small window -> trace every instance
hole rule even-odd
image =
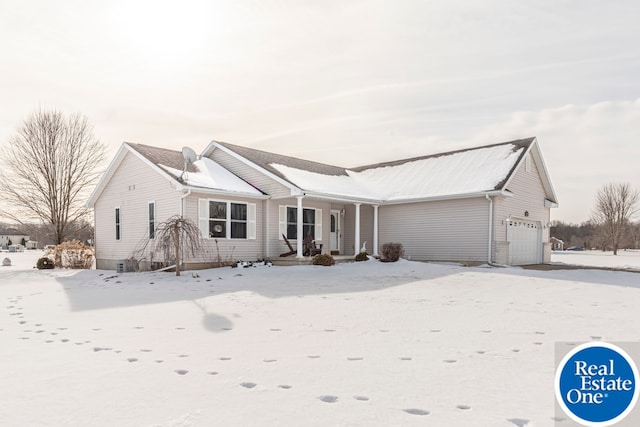
[[[120,240],[121,238],[121,223],[120,212],[120,208],[115,208],[115,236],[116,240]]]
[[[149,234],[149,238],[152,239],[155,237],[155,202],[149,202],[148,207],[148,214]]]

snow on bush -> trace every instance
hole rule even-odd
[[[46,250],[44,255],[53,261],[55,267],[59,268],[82,269],[88,269],[92,268],[94,261],[94,248],[87,246],[76,240],[71,240],[73,241],[64,242],[52,248]]]

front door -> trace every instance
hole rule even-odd
[[[332,210],[330,220],[330,251],[336,253],[334,252],[339,252],[340,244],[340,211],[336,210]]]

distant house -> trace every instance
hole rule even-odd
[[[554,237],[551,237],[550,239],[551,249],[555,251],[556,250],[560,251],[564,250],[564,242],[561,240]]]
[[[176,213],[189,218],[199,225],[204,249],[197,257],[185,260],[188,268],[208,267],[213,259],[239,259],[274,258],[288,250],[283,235],[291,242],[299,258],[303,257],[302,237],[309,235],[323,246],[324,253],[356,254],[365,240],[369,252],[376,256],[384,242],[398,242],[404,245],[406,256],[414,260],[452,261],[517,265],[549,262],[551,246],[549,240],[550,209],[558,205],[536,137],[502,143],[348,169],[216,141],[211,142],[198,158],[183,171],[184,160],[181,152],[132,143],[123,144],[87,203],[95,209],[95,237],[97,268],[114,269],[117,263],[134,255],[148,267],[156,255],[139,251],[144,241],[153,237],[154,227]]]
[[[29,241],[29,235],[26,235],[18,230],[14,228],[5,228],[0,230],[0,248],[6,250],[11,245],[21,245],[25,242]]]

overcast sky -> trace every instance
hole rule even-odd
[[[24,0],[0,2],[0,144],[5,144],[21,122],[39,106],[84,114],[94,125],[96,135],[109,146],[110,159],[124,140],[175,149],[190,146],[198,152],[214,139],[343,166],[353,166],[537,136],[560,203],[551,218],[579,223],[589,217],[597,189],[607,182],[629,182],[640,190],[640,3],[636,0],[596,1],[585,0],[483,1],[342,0],[316,1],[288,0],[72,1]]]

